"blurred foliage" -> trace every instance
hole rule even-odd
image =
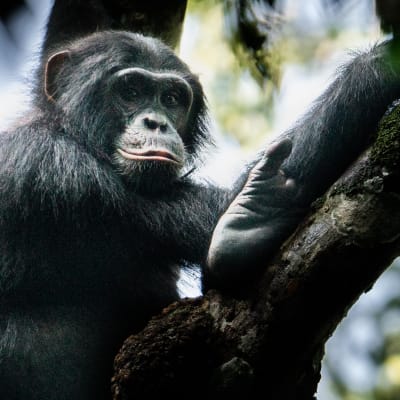
[[[268,1],[248,0],[241,1],[229,0],[224,0],[224,15],[226,30],[226,36],[229,41],[232,48],[241,64],[249,68],[253,76],[260,84],[264,84],[269,81],[276,85],[279,83],[283,55],[287,53],[282,33],[284,28],[283,17]]]
[[[346,48],[357,48],[376,41],[380,37],[379,24],[373,14],[374,5],[372,0],[329,0],[313,1],[317,5],[314,17],[307,20],[302,13],[306,7],[305,3],[294,0],[285,2],[288,6],[271,25],[258,13],[250,12],[249,20],[261,24],[255,34],[251,29],[245,38],[237,29],[237,16],[232,10],[233,2],[228,0],[191,0],[189,6],[184,33],[183,57],[199,75],[207,94],[212,115],[216,119],[218,131],[237,139],[246,150],[258,148],[275,129],[282,117],[290,119],[291,109],[285,110],[288,114],[277,113],[275,107],[281,84],[287,93],[282,96],[296,97],[296,102],[305,108],[307,101],[303,99],[307,93],[292,92],[292,86],[308,92],[307,83],[301,87],[293,79],[305,79],[309,81],[322,70],[329,70],[332,74],[332,60],[343,59]],[[330,400],[400,400],[400,260],[387,273],[378,282],[379,290],[375,288],[356,305],[334,335],[334,345],[327,347],[325,374],[322,378],[325,387],[331,388],[318,399],[324,400],[327,392]],[[351,370],[361,365],[353,362],[355,358],[368,365],[370,381],[363,386],[354,382]],[[371,333],[373,345],[363,343],[359,337],[365,335],[366,326],[359,320],[368,321],[368,326],[374,326]],[[379,306],[370,306],[371,294],[380,297]],[[271,14],[266,1],[248,0],[251,4],[260,3]],[[399,285],[389,293],[388,281]],[[258,48],[247,45],[246,40],[250,43],[258,43]],[[286,77],[291,67],[291,78]],[[342,364],[338,365],[336,360],[341,358]],[[350,331],[357,333],[352,337]]]
[[[200,78],[205,88],[212,114],[216,118],[221,131],[234,136],[243,147],[252,148],[259,146],[261,142],[271,130],[270,120],[272,107],[271,86],[260,86],[251,76],[247,68],[239,63],[224,37],[223,10],[221,2],[213,0],[189,2],[188,14],[184,29],[192,42],[181,48],[189,48],[188,53],[182,52],[182,56],[191,66],[194,71],[200,74]]]
[[[361,32],[356,29],[351,29],[352,21],[347,22],[350,28],[342,29],[351,4],[358,6],[356,1],[340,2],[335,1],[331,4],[328,0],[322,2],[327,5],[317,11],[320,17],[315,24],[304,23],[301,13],[302,5],[295,1],[287,1],[286,10],[272,10],[267,1],[259,0],[237,1],[228,0],[190,0],[184,30],[184,40],[190,40],[189,45],[183,46],[181,55],[200,76],[208,97],[211,110],[220,131],[237,139],[245,151],[259,148],[269,135],[276,132],[275,107],[276,98],[281,86],[281,79],[289,65],[305,66],[311,74],[322,65],[329,62],[334,53],[345,48],[346,44],[363,35],[376,36],[376,32]],[[247,27],[253,23],[257,34],[242,36],[238,28],[237,4],[248,4],[253,5],[246,20]],[[298,109],[301,105],[301,95],[299,97]],[[257,48],[250,46],[258,42]],[[286,118],[291,118],[289,113]]]
[[[326,369],[330,377],[330,385],[333,392],[338,396],[333,399],[348,400],[400,400],[400,290],[400,259],[397,259],[394,263],[381,277],[375,286],[375,291],[363,296],[350,312],[348,317],[342,322],[342,326],[336,332],[334,336],[334,343],[329,352],[329,345],[325,363]],[[364,364],[368,365],[370,378],[369,383],[359,386],[348,377],[349,372],[358,372],[354,369],[360,368],[360,364],[351,366],[351,360],[343,372],[342,365],[337,365],[337,357],[331,357],[330,353],[337,350],[337,345],[347,341],[347,349],[358,355]],[[348,358],[348,354],[344,353],[338,356],[344,359]],[[366,324],[361,321],[367,321],[370,332],[366,332]],[[360,338],[366,334],[370,339],[366,341]],[[351,331],[355,332],[352,338]]]

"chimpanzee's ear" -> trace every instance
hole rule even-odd
[[[70,51],[64,50],[66,51],[61,51],[56,53],[49,57],[45,67],[44,86],[44,90],[47,97],[50,101],[55,101],[57,97],[57,90],[56,77],[58,72],[70,55]]]

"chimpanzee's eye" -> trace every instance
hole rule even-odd
[[[182,100],[179,94],[179,93],[171,91],[170,92],[166,92],[162,97],[162,99],[163,103],[167,106],[176,106],[182,103]]]
[[[127,75],[120,78],[119,83],[119,94],[124,101],[134,101],[138,98],[139,94],[139,90],[137,82],[137,79],[132,79],[132,76]]]
[[[137,77],[131,74],[120,76],[115,77],[112,82],[112,91],[118,96],[125,102],[136,102],[140,97],[142,91],[140,82],[138,81]]]

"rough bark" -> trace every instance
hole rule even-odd
[[[317,388],[325,343],[349,309],[362,293],[370,289],[377,278],[400,252],[400,109],[396,108],[383,120],[374,145],[357,160],[323,198],[315,203],[312,211],[282,247],[274,259],[266,264],[265,273],[242,298],[236,299],[211,290],[202,298],[183,301],[172,305],[152,320],[142,332],[129,338],[116,358],[113,391],[115,400],[140,398],[146,395],[189,395],[196,398],[222,394],[236,397],[251,398],[312,399]]]

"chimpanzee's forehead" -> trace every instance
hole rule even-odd
[[[186,64],[181,61],[170,48],[158,40],[153,38],[127,32],[114,32],[112,31],[99,33],[92,35],[82,43],[77,49],[86,62],[90,62],[90,59],[97,63],[102,63],[110,69],[118,65],[122,68],[137,67],[146,68],[151,70],[174,71],[180,71],[185,74],[190,72]]]
[[[136,35],[129,43],[121,44],[120,50],[123,57],[124,61],[133,66],[139,66],[143,68],[158,70],[179,70],[183,72],[188,70],[187,66],[176,56],[172,50],[155,39]]]

